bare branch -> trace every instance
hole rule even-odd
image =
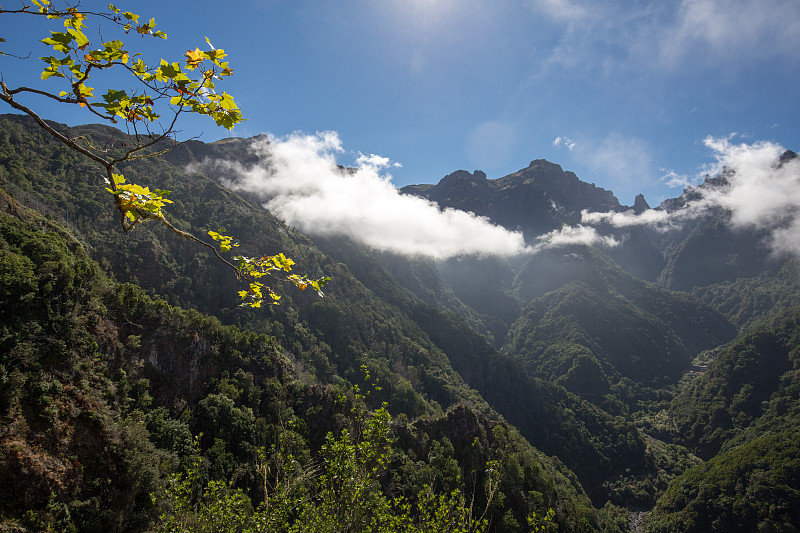
[[[55,100],[61,103],[74,103],[74,100],[69,99],[41,90],[33,88],[26,87],[25,86],[5,91],[10,95],[14,95],[23,92],[28,92],[41,95]]]
[[[141,155],[133,155],[137,152],[154,145],[169,137],[175,130],[174,128],[182,109],[179,109],[175,114],[168,128],[164,129],[161,135],[150,139],[147,143],[139,144],[139,137],[138,133],[134,134],[137,140],[137,145],[134,149],[129,150],[121,157],[113,160],[113,165],[129,160],[140,159],[151,157],[164,153],[187,141],[183,141],[156,153]],[[132,126],[136,127],[135,122]],[[186,140],[192,140],[194,138]]]
[[[113,162],[107,160],[78,145],[75,141],[59,132],[51,126],[30,108],[15,101],[12,95],[4,81],[0,81],[0,89],[3,89],[0,93],[0,99],[4,101],[14,108],[25,113],[30,116],[46,131],[54,137],[69,147],[83,154],[102,165],[106,169],[110,176],[111,170],[113,167]]]
[[[93,104],[83,99],[83,101],[70,97],[66,98],[38,89],[26,87],[20,87],[8,91],[8,94],[12,95],[25,92],[36,94],[50,98],[59,102],[59,103],[72,104],[82,104],[91,112],[102,119],[107,120],[113,123],[117,122],[114,117],[99,112],[94,109],[99,104]]]
[[[204,246],[212,250],[217,258],[235,271],[238,278],[242,279],[244,277],[239,268],[228,261],[222,256],[220,255],[215,246],[209,244],[190,233],[181,230],[172,225],[163,215],[159,215],[158,220],[169,229],[178,236],[188,240],[191,240]]]

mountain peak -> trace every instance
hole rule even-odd
[[[463,170],[458,170],[442,178],[438,184],[429,188],[423,189],[419,187],[403,187],[402,192],[423,196],[443,207],[450,207],[474,213],[481,216],[488,216],[487,208],[489,200],[491,187],[485,173],[477,169],[473,173]]]
[[[420,196],[437,203],[442,208],[454,208],[491,218],[494,223],[512,230],[522,230],[526,236],[532,238],[566,224],[572,224],[580,221],[580,212],[584,209],[595,211],[621,210],[619,202],[611,192],[580,180],[573,172],[563,170],[561,166],[544,159],[535,159],[526,167],[506,176],[495,179],[487,179],[486,174],[478,169],[473,172],[459,170],[447,175],[437,185],[412,185],[401,188],[403,193]]]
[[[645,211],[651,208],[645,199],[644,195],[640,193],[635,198],[633,209],[636,214],[639,214],[644,211]]]
[[[781,165],[786,163],[797,158],[797,153],[794,152],[790,150],[787,150],[780,156],[779,161],[779,165]]]
[[[481,185],[487,181],[487,176],[482,170],[476,170],[471,174],[465,170],[458,170],[450,174],[449,174],[440,180],[440,185],[448,185],[458,181],[465,181],[472,184]]]
[[[554,171],[563,172],[563,170],[561,166],[555,163],[553,163],[545,159],[538,159],[530,161],[528,168],[537,168]]]

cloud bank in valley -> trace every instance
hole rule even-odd
[[[593,227],[579,224],[575,226],[565,226],[547,233],[538,237],[538,243],[531,249],[535,253],[543,250],[573,245],[599,246],[606,247],[616,247],[621,243],[616,237],[609,235],[602,235]]]
[[[401,194],[391,183],[391,176],[385,171],[393,165],[387,157],[359,154],[353,168],[343,168],[337,165],[336,155],[343,152],[341,140],[335,132],[325,132],[314,135],[293,134],[284,138],[274,138],[253,143],[253,149],[260,158],[260,163],[248,168],[237,162],[217,161],[212,165],[228,174],[226,186],[256,194],[264,203],[264,207],[288,224],[312,235],[345,235],[375,249],[413,256],[427,256],[439,260],[462,255],[485,255],[512,256],[528,252],[521,233],[509,231],[493,224],[486,218],[453,209],[441,209],[435,204],[421,198]]]
[[[618,213],[598,213],[583,211],[582,224],[594,224],[607,223],[615,227],[642,225],[664,231],[678,227],[685,222],[706,215],[711,211],[721,209],[729,213],[729,223],[735,228],[769,231],[768,244],[775,253],[791,253],[800,256],[800,157],[780,162],[780,157],[786,150],[777,143],[766,142],[733,144],[730,138],[719,138],[707,137],[703,143],[713,151],[714,162],[703,169],[703,173],[712,176],[720,174],[725,178],[724,182],[714,185],[693,188],[685,205],[673,210],[648,210],[638,214],[632,212]]]
[[[487,218],[449,208],[443,210],[429,200],[401,194],[393,185],[387,169],[400,165],[376,154],[358,154],[351,169],[337,164],[337,155],[344,152],[341,141],[335,131],[311,135],[297,134],[257,141],[251,146],[261,161],[247,168],[238,162],[217,161],[212,164],[227,175],[226,186],[256,194],[267,209],[290,225],[312,235],[345,235],[375,249],[413,256],[427,256],[438,260],[467,255],[493,255],[506,257],[577,244],[615,248],[625,240],[618,235],[602,235],[596,226],[628,227],[645,226],[661,231],[677,229],[687,222],[720,210],[729,213],[728,222],[734,228],[768,230],[768,244],[775,253],[790,253],[800,256],[800,158],[778,161],[786,149],[776,143],[766,142],[736,144],[729,138],[706,137],[704,143],[712,152],[713,162],[705,166],[699,175],[723,175],[726,179],[712,186],[688,187],[687,202],[673,209],[650,209],[637,214],[632,211],[603,213],[583,211],[580,224],[557,229],[538,237],[534,244],[526,246],[522,234],[492,224]]]

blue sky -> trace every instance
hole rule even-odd
[[[484,170],[493,179],[525,167],[532,159],[545,158],[575,172],[582,179],[613,191],[623,204],[632,204],[635,193],[643,192],[652,206],[682,190],[667,183],[695,179],[713,160],[704,138],[731,138],[736,142],[770,141],[795,150],[800,149],[800,2],[789,0],[580,1],[572,0],[357,0],[336,2],[289,0],[172,3],[141,0],[133,5],[117,4],[156,20],[169,37],[154,53],[167,58],[179,58],[186,49],[205,45],[205,37],[228,52],[235,75],[225,82],[225,90],[235,96],[248,121],[234,129],[233,135],[249,136],[264,132],[282,136],[295,132],[337,131],[344,149],[339,162],[347,165],[361,153],[382,155],[403,166],[390,168],[394,184],[434,183],[455,169]],[[8,25],[4,19],[3,35],[11,46],[48,32],[44,27],[34,31],[28,20]],[[19,78],[35,75],[35,63],[1,58],[0,69],[10,86]],[[201,132],[208,142],[228,135],[211,124],[189,121],[182,125],[187,137]],[[44,115],[73,124],[93,121],[53,106]],[[33,57],[46,53],[44,45],[29,44]]]

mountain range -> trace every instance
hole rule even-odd
[[[3,528],[143,531],[152,528],[158,512],[149,498],[168,477],[200,455],[208,479],[224,479],[256,498],[259,485],[253,451],[288,431],[296,439],[299,457],[318,458],[327,433],[345,428],[348,408],[337,400],[357,386],[372,393],[363,401],[370,410],[385,404],[392,416],[393,462],[379,480],[385,492],[413,496],[426,481],[445,491],[460,487],[480,497],[485,480],[480,465],[495,459],[502,467],[502,481],[488,511],[491,531],[525,531],[530,513],[553,508],[559,530],[665,531],[793,530],[800,527],[800,486],[795,439],[800,408],[796,386],[800,286],[796,258],[769,250],[765,228],[734,228],[727,210],[715,207],[671,227],[597,225],[617,244],[611,248],[577,243],[536,249],[539,236],[583,223],[585,213],[676,213],[713,188],[726,187],[724,172],[651,210],[641,195],[632,206],[622,206],[612,194],[543,159],[505,177],[489,180],[483,172],[456,171],[433,185],[409,185],[400,192],[475,214],[522,235],[536,253],[509,258],[471,256],[437,261],[373,250],[347,235],[304,235],[272,216],[254,194],[232,192],[210,159],[258,164],[250,139],[179,143],[165,154],[122,165],[128,180],[172,191],[171,219],[177,228],[201,233],[222,228],[236,237],[244,254],[285,252],[308,275],[332,277],[324,298],[278,286],[280,305],[247,312],[238,305],[236,278],[206,251],[152,223],[123,233],[97,169],[18,115],[0,116],[0,300],[0,423],[0,471],[7,482],[0,497]],[[62,127],[74,135],[99,141],[126,136],[106,126]]]

